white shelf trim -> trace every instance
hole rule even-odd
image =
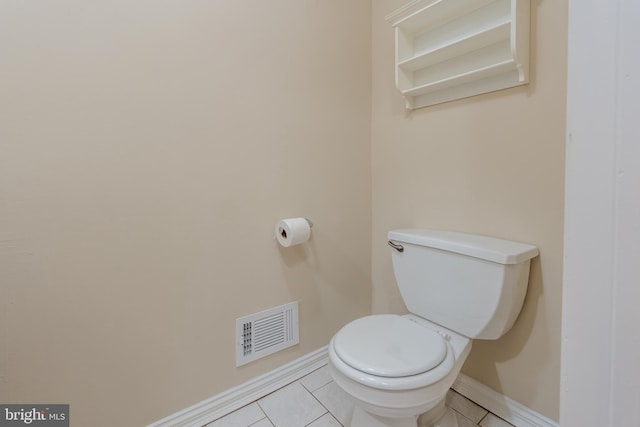
[[[413,57],[398,63],[399,67],[406,70],[413,71],[421,68],[425,68],[431,65],[490,45],[501,41],[508,40],[510,36],[510,20],[505,20],[474,34],[467,34],[455,39],[453,39],[439,46],[434,47],[428,51],[416,53]]]
[[[396,85],[405,98],[408,109],[418,108],[452,100],[528,83],[529,53],[529,24],[530,0],[414,0],[386,17],[395,28],[396,48],[395,60],[396,76]],[[431,92],[438,92],[437,96],[429,97]]]
[[[402,94],[406,96],[415,96],[420,95],[454,86],[460,84],[468,83],[483,78],[501,74],[506,71],[512,70],[513,60],[509,60],[498,63],[453,76],[407,90],[402,91]]]

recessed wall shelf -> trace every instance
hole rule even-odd
[[[529,28],[530,0],[414,0],[385,18],[395,27],[395,72],[396,86],[406,99],[406,108],[413,109],[440,103],[528,83],[529,75]]]

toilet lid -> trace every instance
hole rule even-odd
[[[333,347],[339,358],[353,368],[363,372],[382,377],[403,377],[420,374],[435,368],[443,361],[447,353],[447,345],[443,336],[404,317],[396,315],[373,315],[358,319],[346,325],[335,335]]]

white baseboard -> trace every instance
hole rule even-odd
[[[558,427],[558,423],[495,391],[487,386],[468,376],[460,374],[452,387],[457,392],[517,427]]]
[[[200,427],[214,420],[246,405],[284,386],[301,378],[326,364],[328,359],[326,346],[291,362],[281,367],[228,390],[171,415],[149,425],[146,427]]]
[[[146,427],[200,427],[212,421],[263,397],[272,392],[302,377],[327,364],[328,360],[327,347],[325,346],[281,367],[196,404],[151,424]],[[519,403],[499,393],[468,376],[460,374],[452,387],[457,392],[517,427],[559,427],[557,423],[541,415]]]

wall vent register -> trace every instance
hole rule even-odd
[[[240,366],[292,346],[299,343],[298,310],[298,301],[297,301],[236,319],[236,366]]]
[[[385,17],[395,29],[395,77],[397,89],[405,96],[406,109],[413,109],[525,84],[529,82],[529,60],[530,0],[415,0]]]

